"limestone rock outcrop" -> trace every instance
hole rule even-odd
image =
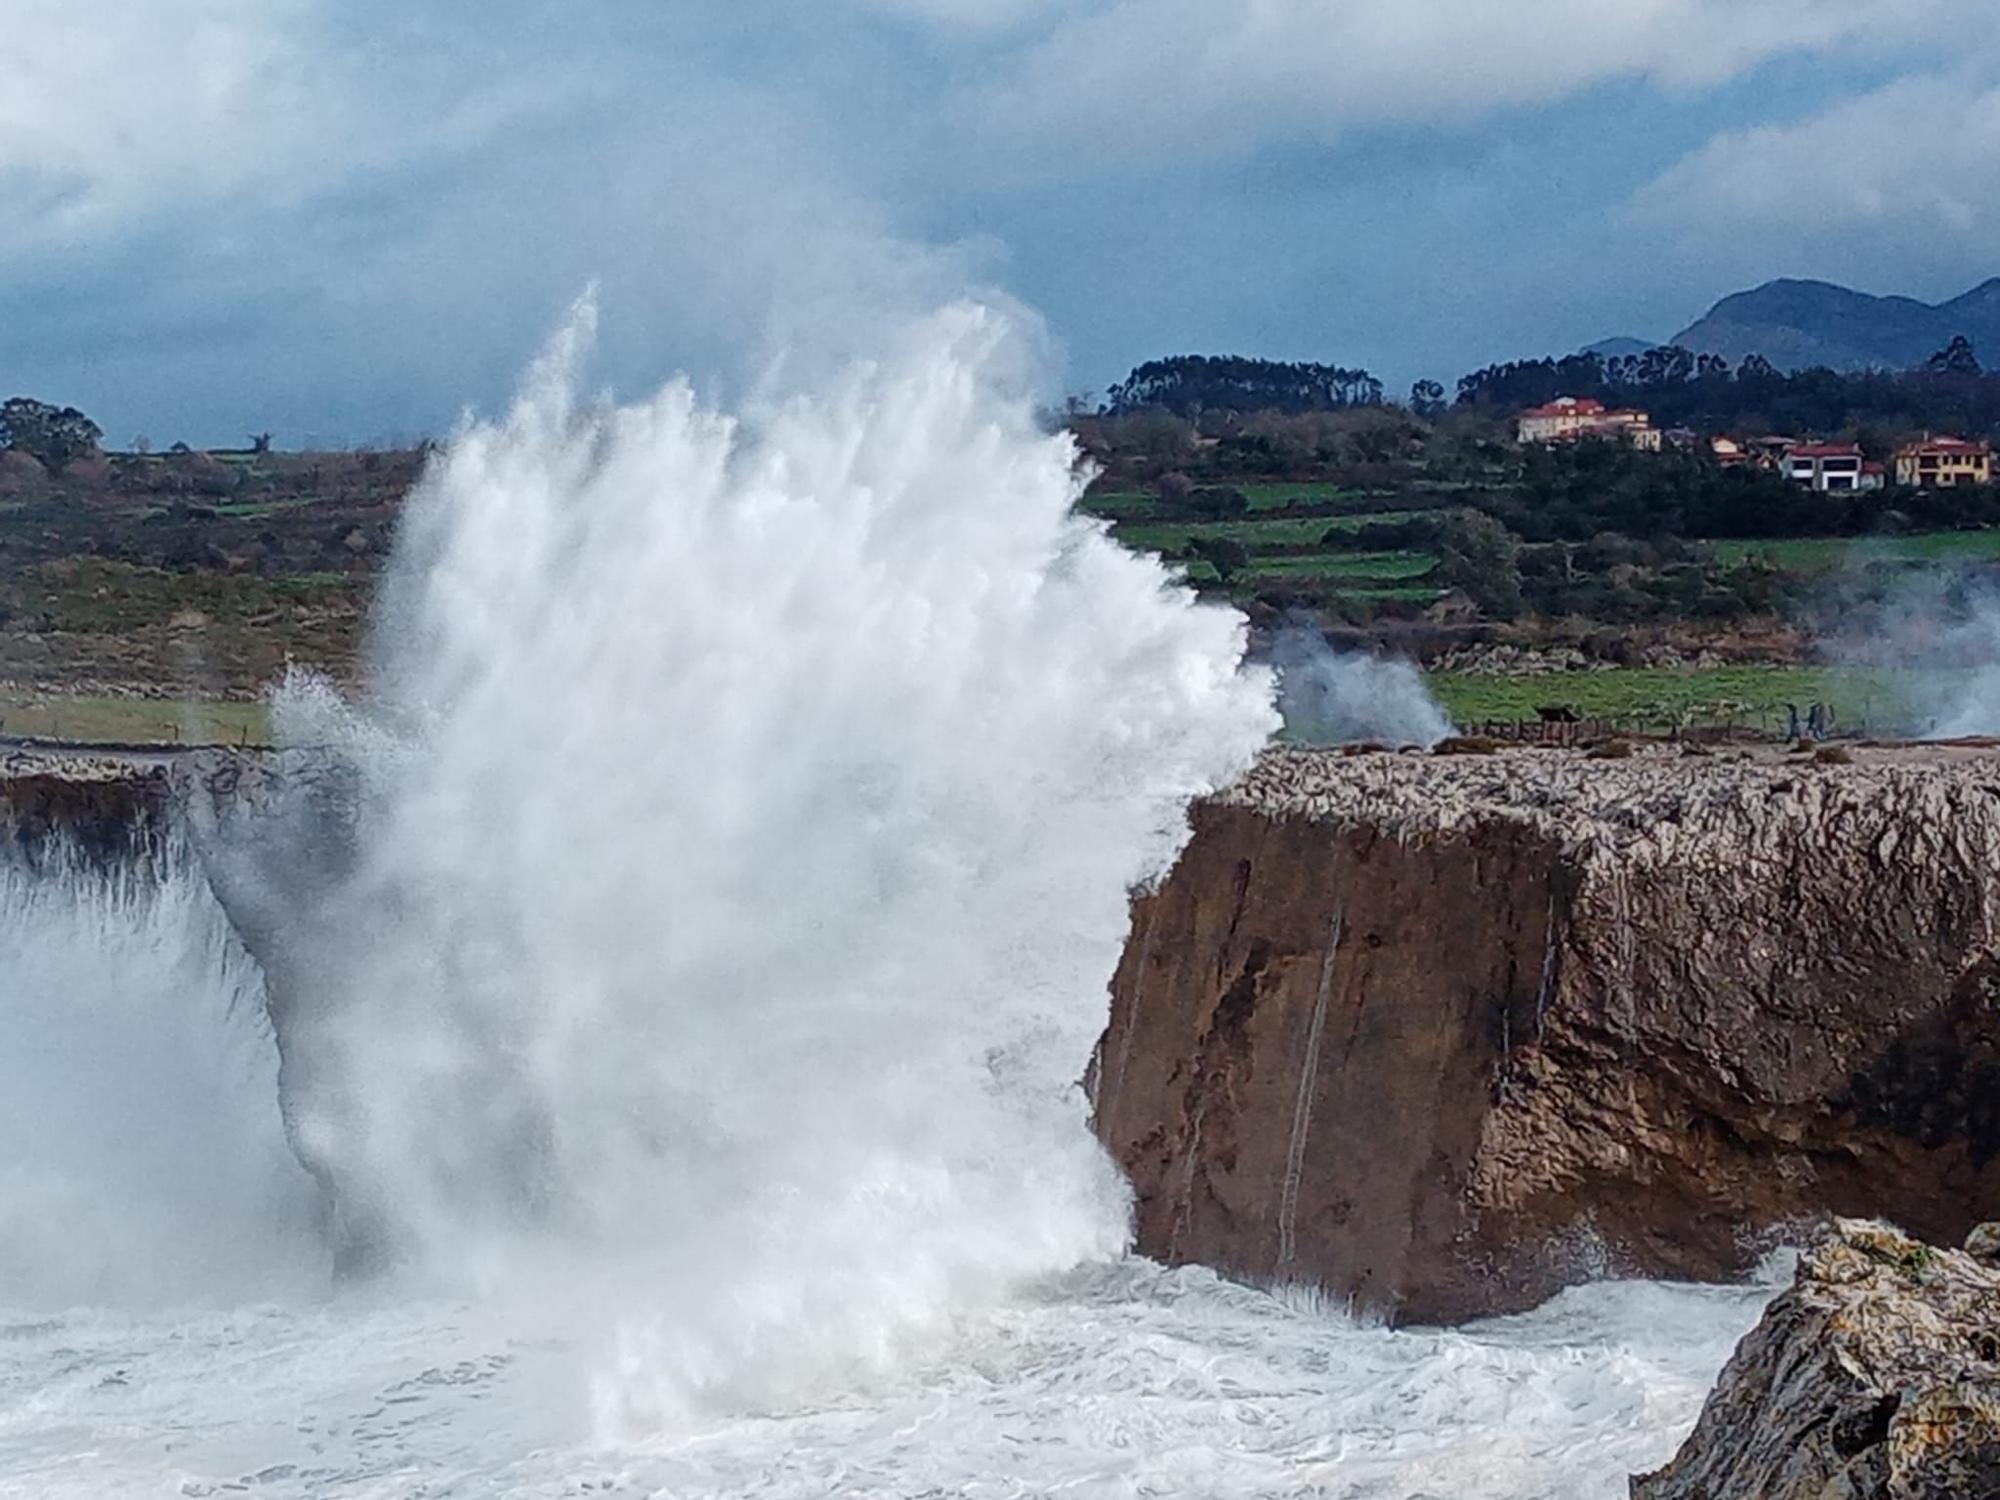
[[[1547,751],[1441,757],[1283,749],[1270,752],[1240,784],[1194,810],[1194,840],[1159,888],[1140,894],[1090,1081],[1098,1133],[1133,1181],[1140,1250],[1260,1280],[1308,1283],[1359,1309],[1400,1322],[1450,1322],[1534,1305],[1564,1285],[1606,1273],[1720,1280],[1744,1273],[1776,1237],[1828,1214],[1881,1215],[1946,1244],[2000,1211],[2000,762],[1990,750],[1858,750],[1849,765],[1770,756],[1600,759]]]
[[[1693,1432],[1670,1465],[1631,1483],[1633,1500],[1987,1500],[2000,1495],[2000,1269],[1968,1253],[1934,1249],[1883,1224],[1840,1220],[1831,1234],[1802,1258],[1793,1287],[1774,1302],[1728,1363]]]

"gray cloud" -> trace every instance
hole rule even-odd
[[[583,285],[602,285],[604,376],[632,389],[677,369],[748,386],[789,360],[864,345],[887,318],[965,290],[1018,280],[1091,343],[1092,370],[1184,340],[1366,358],[1402,375],[1428,345],[1493,358],[1536,323],[1512,299],[1558,266],[1572,319],[1620,307],[1619,255],[1691,216],[1705,176],[1738,227],[1752,223],[1762,163],[1807,177],[1814,151],[1858,153],[1847,229],[1865,235],[1870,182],[1888,221],[1909,204],[1958,230],[1969,258],[1991,206],[1969,183],[1994,180],[1979,68],[1961,66],[1938,121],[1924,126],[1911,89],[1783,134],[1727,133],[1658,182],[1622,227],[1612,209],[1674,159],[1641,140],[1595,161],[1560,140],[1506,154],[1466,126],[1621,80],[1648,83],[1616,111],[1703,92],[1772,58],[1878,56],[1892,69],[1987,0],[1545,0],[1264,0],[1232,7],[1171,0],[847,0],[812,9],[772,0],[634,6],[601,0],[491,0],[475,14],[431,0],[119,0],[80,19],[71,0],[14,0],[13,51],[26,85],[0,89],[0,320],[11,381],[91,406],[110,427],[374,435],[449,424],[464,400],[489,405]],[[1677,298],[1738,252],[1670,232],[1686,253],[1666,278]],[[1550,177],[1549,150],[1607,180],[1567,203],[1528,192]],[[1356,149],[1371,129],[1445,141],[1431,162]],[[1306,152],[1302,174],[1258,183],[1246,163]],[[1871,131],[1932,155],[1899,176]]]
[[[1769,255],[1806,234],[1839,238],[1851,255],[1865,250],[1925,260],[1956,250],[1985,250],[2000,227],[2000,84],[1991,72],[1963,68],[1907,77],[1794,123],[1723,133],[1642,189],[1633,200],[1632,215],[1643,226],[1668,229],[1681,240],[1739,256]]]

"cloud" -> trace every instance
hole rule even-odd
[[[0,174],[14,195],[34,195],[44,211],[36,216],[43,230],[81,229],[184,193],[216,195],[258,183],[315,141],[339,151],[344,128],[339,106],[312,65],[306,41],[312,14],[302,0],[243,5],[219,0],[127,0],[106,5],[84,22],[70,0],[14,0],[6,12],[6,85],[0,88]]]
[[[216,205],[246,203],[258,214],[344,190],[360,178],[475,147],[548,100],[547,86],[527,72],[482,78],[474,66],[438,67],[425,52],[399,52],[393,26],[371,26],[358,9],[336,10],[329,0],[109,0],[82,18],[72,0],[10,0],[0,43],[0,257],[91,243],[148,221],[189,219]]]
[[[1862,44],[1895,48],[1975,10],[1981,0],[1546,0],[1243,0],[1112,0],[1083,13],[1071,12],[1047,29],[982,103],[988,121],[1087,155],[1108,152],[1137,156],[1247,147],[1272,138],[1311,137],[1379,125],[1463,124],[1495,111],[1553,101],[1597,85],[1627,80],[1689,90],[1740,77],[1773,57]]]
[[[1637,192],[1630,213],[1643,226],[1671,226],[1687,241],[1729,243],[1765,254],[1775,242],[1797,244],[1802,237],[1845,236],[1934,253],[1943,241],[1991,245],[2000,225],[2000,87],[1990,74],[1968,70],[1908,77],[1796,123],[1753,128],[1720,135]]]
[[[497,400],[550,322],[592,278],[603,284],[606,374],[631,388],[681,367],[748,380],[779,346],[858,344],[896,313],[1013,275],[1064,311],[1096,381],[1165,338],[1313,351],[1363,325],[1407,363],[1437,359],[1424,306],[1451,306],[1454,331],[1503,301],[1491,270],[1593,245],[1567,308],[1592,308],[1582,280],[1658,230],[1611,233],[1652,122],[1683,120],[1715,99],[1708,89],[1782,55],[1867,56],[1877,79],[1992,0],[1046,0],[674,0],[487,0],[475,11],[440,0],[101,0],[0,0],[0,314],[15,382],[93,406],[117,430],[381,432],[450,422],[460,402]],[[1895,127],[1945,165],[1872,172],[1886,214],[1928,182],[1938,220],[1989,226],[1976,186],[1995,131],[1967,82],[1926,136],[1907,102]],[[1579,116],[1606,128],[1552,200],[1546,147],[1508,151],[1505,113],[1600,89]],[[1380,155],[1270,152],[1275,173],[1237,170],[1255,151],[1385,128],[1436,139]],[[1726,136],[1701,170],[1722,173],[1749,148]],[[1652,196],[1670,218],[1699,203],[1662,185]],[[1621,272],[1605,271],[1597,291],[1635,296]],[[1488,341],[1523,338],[1518,317]]]

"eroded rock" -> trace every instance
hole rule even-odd
[[[1938,1250],[1882,1223],[1841,1220],[1828,1237],[1802,1257],[1793,1287],[1777,1298],[1728,1363],[1692,1434],[1669,1466],[1631,1482],[1633,1500],[1981,1500],[2000,1495],[2000,1271],[1967,1253]]]
[[[1144,1253],[1263,1280],[1298,1281],[1398,1322],[1447,1322],[1534,1305],[1566,1284],[1608,1273],[1721,1281],[1746,1273],[1773,1238],[1829,1214],[1884,1214],[1946,1244],[2000,1210],[2000,763],[1989,752],[1860,750],[1853,766],[1643,754],[1613,762],[1548,751],[1437,758],[1275,750],[1239,785],[1194,811],[1195,838],[1162,887],[1139,898],[1092,1079],[1098,1131],[1135,1184],[1137,1241]]]

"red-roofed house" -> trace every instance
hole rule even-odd
[[[1898,450],[1895,459],[1897,484],[1911,487],[1940,488],[1969,484],[1989,484],[1992,478],[1992,455],[1988,443],[1967,441],[1953,437],[1926,437],[1923,441],[1907,445]]]
[[[1569,442],[1588,437],[1606,437],[1621,440],[1647,451],[1659,451],[1662,445],[1661,433],[1652,427],[1649,413],[1632,410],[1610,410],[1594,399],[1563,397],[1543,406],[1522,411],[1518,424],[1518,437],[1521,444]]]
[[[1881,466],[1868,464],[1860,445],[1851,443],[1801,443],[1791,446],[1785,453],[1782,472],[1788,478],[1818,492],[1842,492],[1882,487],[1887,475]]]

